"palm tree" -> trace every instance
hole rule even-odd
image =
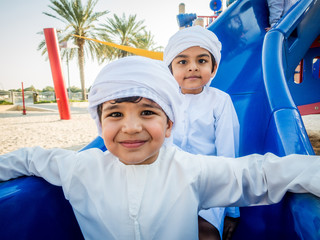
[[[140,48],[152,51],[162,51],[163,49],[163,47],[159,46],[154,46],[157,44],[154,41],[154,37],[149,30],[147,33],[145,30],[144,34],[139,35],[137,36],[139,44],[139,48]]]
[[[59,42],[68,41],[72,41],[79,48],[75,49],[68,49],[68,51],[62,51],[62,57],[64,57],[67,53],[70,60],[77,54],[80,75],[82,94],[83,101],[86,99],[85,78],[84,74],[85,54],[90,55],[92,59],[97,58],[96,53],[101,45],[91,41],[86,41],[83,39],[73,36],[73,34],[85,37],[96,38],[95,30],[97,29],[95,25],[99,18],[104,15],[108,13],[108,11],[96,12],[93,10],[99,0],[88,0],[84,7],[81,0],[50,0],[51,5],[47,6],[58,15],[54,15],[46,12],[42,12],[47,16],[52,17],[61,21],[65,23],[66,25],[65,29],[58,34]],[[43,41],[38,45],[38,50],[42,50],[42,55],[46,53],[45,41]]]
[[[107,18],[106,24],[101,24],[98,32],[100,39],[120,45],[128,46],[150,50],[155,50],[155,44],[151,32],[146,31],[146,26],[144,26],[144,20],[137,21],[136,15],[129,15],[128,20],[124,13],[121,18],[114,13],[113,18]],[[104,46],[100,46],[99,57],[101,62],[111,59],[110,58],[112,55],[112,59],[124,57],[131,54],[127,52],[119,49],[113,49],[109,47]]]

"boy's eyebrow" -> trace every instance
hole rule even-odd
[[[180,54],[176,56],[175,59],[178,58],[187,58],[189,56],[182,54]]]
[[[109,105],[105,107],[103,107],[102,111],[105,111],[117,109],[120,107],[116,104],[114,105]]]
[[[158,104],[154,103],[143,103],[139,105],[143,106],[141,107],[155,108],[159,109],[163,111],[163,110]],[[116,109],[119,109],[119,105],[117,104],[111,104],[113,105],[109,105],[105,107],[103,107],[102,111],[108,111]]]
[[[198,57],[210,57],[210,55],[206,53],[204,53],[197,56]]]
[[[156,104],[149,103],[151,104],[145,103],[144,102],[141,106],[143,107],[156,108],[163,111],[163,110],[159,105],[155,103]]]
[[[179,58],[188,58],[189,56],[188,55],[181,54],[177,55],[174,59]],[[202,53],[204,54],[200,54],[196,57],[200,58],[199,57],[201,58],[202,57],[210,57],[210,55],[206,53]]]

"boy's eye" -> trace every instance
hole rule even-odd
[[[109,114],[108,113],[107,117],[121,117],[122,115],[122,113],[118,112],[114,112]]]
[[[146,111],[142,111],[141,115],[142,115],[146,116],[156,114],[154,112],[149,110],[144,110]]]
[[[206,63],[208,61],[204,59],[200,59],[199,62],[200,63]]]
[[[186,60],[182,60],[177,63],[179,64],[186,64],[188,62]]]

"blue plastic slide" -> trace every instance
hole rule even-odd
[[[266,34],[265,29],[268,25],[268,9],[266,0],[239,0],[231,6],[208,28],[216,33],[223,44],[221,64],[217,75],[212,85],[229,93],[234,103],[241,124],[240,154],[245,155],[253,153],[259,153],[272,152],[281,156],[293,153],[314,154],[313,150],[303,125],[297,106],[320,101],[320,82],[312,72],[313,59],[320,55],[318,47],[310,49],[311,45],[320,34],[320,1],[314,0],[300,0],[290,12],[281,20],[277,26]],[[40,178],[26,177],[6,182],[0,184],[0,239],[81,239],[82,235],[69,203],[65,200],[61,188],[50,185]],[[267,206],[241,208],[241,221],[233,239],[257,239],[261,240],[278,239],[320,239],[320,203],[318,198],[307,194],[287,194],[283,200],[278,204]],[[303,58],[305,64],[302,84],[293,84],[293,77],[296,67]],[[93,147],[104,148],[101,138],[97,138],[85,148]]]
[[[320,79],[311,75],[312,67],[307,67],[312,64],[313,58],[320,55],[319,48],[309,49],[311,45],[320,34],[320,1],[305,0],[299,1],[289,13],[270,31],[266,34],[265,29],[268,25],[268,7],[266,1],[258,0],[243,0],[235,3],[208,28],[217,34],[222,43],[222,59],[218,73],[212,85],[229,93],[233,100],[239,119],[241,128],[240,155],[246,155],[252,153],[259,153],[272,152],[280,156],[296,153],[305,154],[314,154],[313,150],[304,127],[297,105],[308,104],[320,101]],[[281,203],[270,206],[241,208],[241,222],[234,239],[320,239],[320,216],[319,199],[309,195],[291,195],[285,197]],[[301,84],[294,84],[293,78],[296,67],[303,58],[304,60],[304,69],[303,80]]]

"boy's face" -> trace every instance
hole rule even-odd
[[[187,94],[197,94],[202,92],[203,88],[209,81],[214,75],[216,70],[216,64],[213,70],[212,67],[212,61],[210,53],[207,50],[197,46],[191,47],[178,54],[172,62],[172,72],[181,89],[182,93]]]
[[[104,103],[102,109],[101,121],[102,131],[102,135],[105,144],[108,150],[120,159],[120,161],[127,165],[136,164],[151,164],[157,159],[160,147],[161,147],[166,137],[170,137],[172,126],[172,122],[168,120],[166,115],[159,105],[143,97],[140,102],[134,103],[130,102],[114,103],[114,101],[109,101]]]

